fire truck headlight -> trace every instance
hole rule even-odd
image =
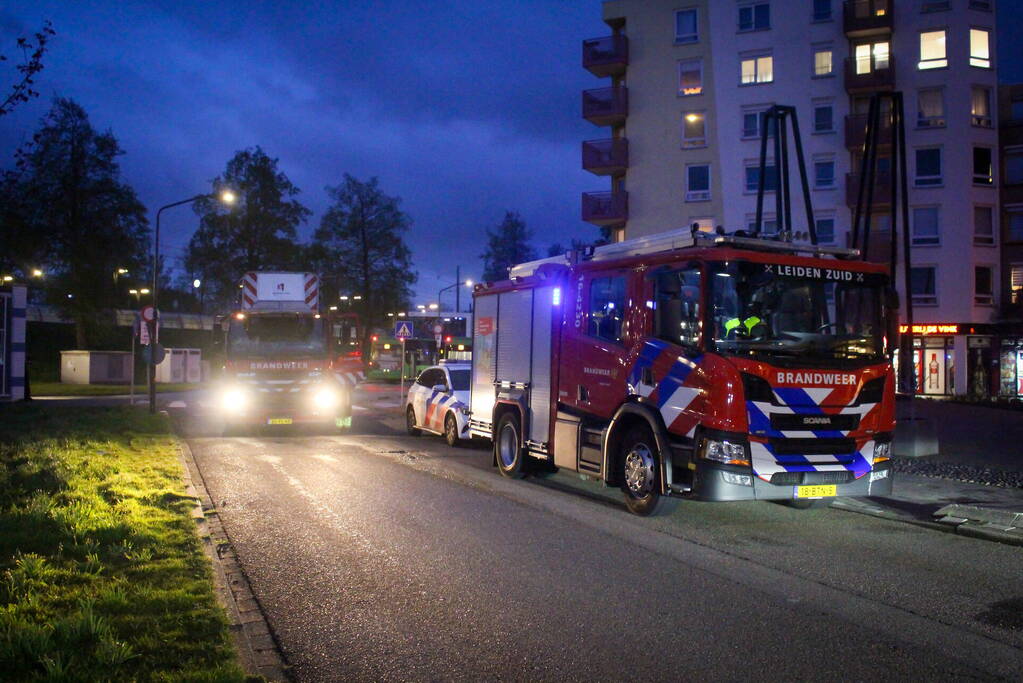
[[[875,442],[873,453],[873,463],[876,464],[881,462],[890,460],[891,456],[891,442]]]
[[[248,406],[248,397],[247,393],[242,387],[235,386],[225,388],[221,395],[221,407],[225,412],[240,413]]]
[[[750,466],[745,444],[731,442],[726,440],[704,439],[700,449],[700,457],[709,460],[725,464]]]
[[[314,406],[318,409],[325,410],[333,408],[340,402],[340,397],[337,391],[329,387],[321,387],[314,392],[313,399]]]

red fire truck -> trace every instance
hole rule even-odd
[[[510,269],[510,280],[476,286],[470,433],[494,440],[494,463],[505,476],[520,477],[530,472],[573,471],[622,489],[631,512],[652,515],[670,496],[715,500],[787,500],[796,507],[809,507],[837,496],[885,495],[891,491],[890,446],[894,429],[894,380],[891,361],[897,327],[898,304],[885,267],[858,260],[858,251],[683,230],[531,262]]]
[[[351,426],[352,391],[363,375],[357,320],[355,315],[321,311],[319,300],[319,277],[314,273],[248,272],[240,282],[239,309],[221,319],[221,330],[224,336],[225,363],[219,395],[219,401],[227,432],[243,426],[316,423],[343,428]]]

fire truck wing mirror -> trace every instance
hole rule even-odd
[[[901,306],[900,302],[900,298],[897,290],[892,287],[887,287],[885,290],[885,306],[892,310],[899,310]]]

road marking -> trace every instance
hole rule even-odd
[[[173,401],[168,404],[167,408],[186,408],[187,406],[186,401],[177,400],[179,401]]]

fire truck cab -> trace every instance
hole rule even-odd
[[[520,477],[531,471],[572,470],[622,489],[629,510],[650,515],[672,496],[716,501],[785,500],[800,508],[838,496],[884,495],[891,491],[890,446],[895,425],[892,363],[898,309],[885,267],[859,260],[857,251],[683,230],[527,263],[510,269],[510,280],[476,286],[470,429],[472,434],[493,439],[495,464],[505,476]]]

